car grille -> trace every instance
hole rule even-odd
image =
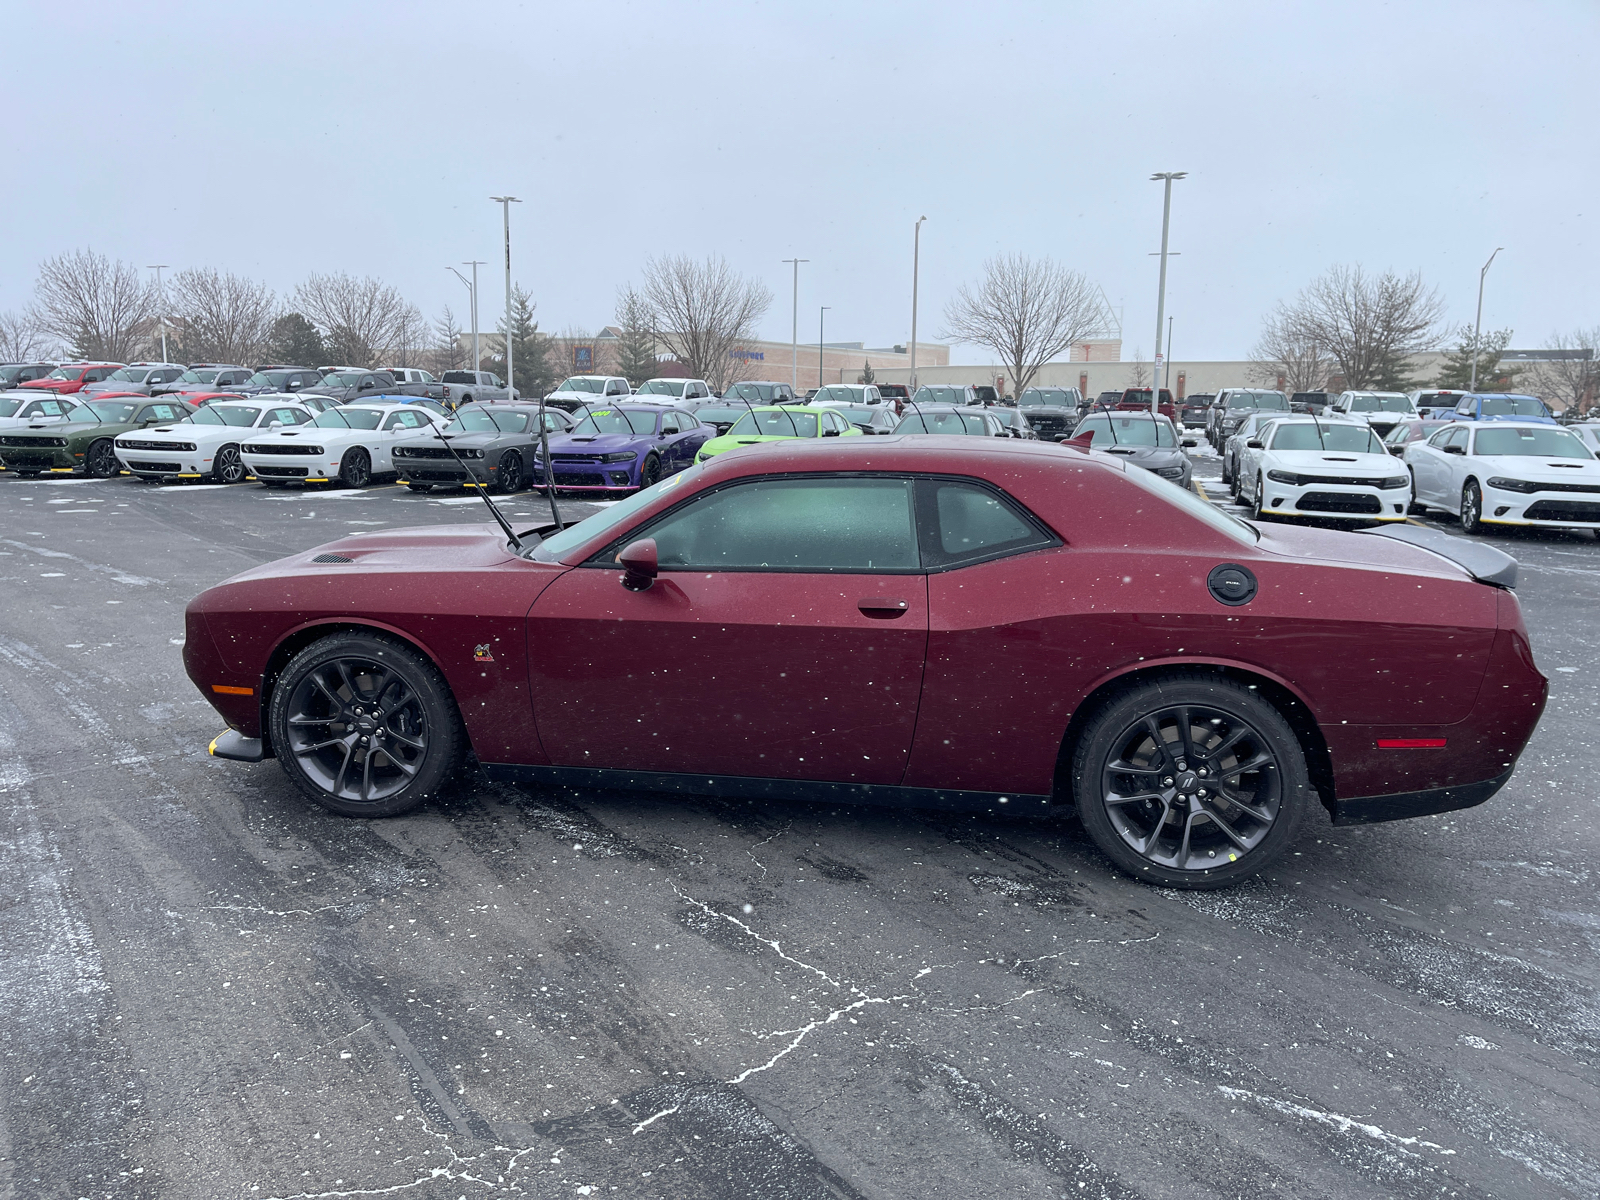
[[[255,468],[255,474],[260,477],[302,478],[308,476],[308,469],[300,467],[291,467],[268,465],[264,465]]]
[[[572,487],[603,487],[610,486],[604,476],[598,473],[580,472],[570,472],[558,475],[556,479],[557,484]]]
[[[241,448],[244,453],[259,455],[286,456],[319,456],[325,453],[323,447],[304,444],[246,444]]]
[[[439,459],[452,460],[454,456],[447,448],[439,447],[396,447],[393,453],[395,457],[403,457],[429,459]]]
[[[551,457],[554,462],[571,462],[594,463],[599,461],[598,456],[593,454],[552,453]]]
[[[1545,492],[1578,493],[1600,493],[1600,486],[1579,484],[1539,483],[1536,486],[1538,491]]]
[[[174,462],[160,462],[130,461],[129,465],[132,470],[156,473],[176,473],[181,471],[181,464]]]
[[[68,444],[66,439],[61,437],[32,437],[11,435],[9,436],[0,436],[0,446],[28,448],[64,447]]]
[[[408,469],[404,473],[408,480],[423,482],[460,482],[464,477],[461,471],[457,470],[453,471],[434,469]]]
[[[1586,522],[1600,521],[1600,503],[1573,501],[1539,501],[1530,506],[1524,513],[1525,519],[1536,520]]]
[[[4,463],[10,467],[20,469],[43,468],[51,467],[55,461],[55,455],[6,452],[3,457]]]
[[[1365,487],[1381,489],[1385,486],[1386,478],[1391,479],[1398,477],[1352,477],[1298,474],[1294,476],[1292,486],[1325,485],[1335,485]],[[1280,478],[1277,482],[1283,482]]]
[[[120,437],[116,442],[117,449],[192,453],[196,451],[196,444],[183,442],[162,442],[143,440],[132,440]]]
[[[1342,493],[1308,492],[1299,499],[1296,506],[1299,511],[1362,514],[1381,514],[1383,510],[1381,502],[1375,497],[1367,495],[1357,495]]]

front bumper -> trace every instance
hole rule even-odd
[[[126,472],[142,478],[164,479],[181,478],[202,478],[212,470],[212,455],[208,452],[202,454],[198,449],[189,449],[180,444],[165,446],[150,441],[139,447],[127,447],[116,441],[114,448],[119,463]]]
[[[605,463],[597,461],[557,461],[552,464],[553,481],[556,490],[593,491],[606,491],[636,489],[640,486],[638,478],[639,461],[619,463]],[[542,460],[534,459],[531,476],[534,487],[542,489],[545,483],[545,470]]]
[[[79,469],[82,464],[81,456],[74,456],[68,447],[0,447],[0,461],[7,469],[20,472],[39,471],[69,471]]]
[[[247,471],[259,481],[310,483],[328,482],[338,476],[340,459],[303,455],[248,455],[243,458]]]
[[[1411,500],[1411,488],[1383,489],[1366,486],[1317,482],[1294,485],[1264,479],[1263,483],[1262,512],[1269,515],[1395,522],[1404,522]]]
[[[1545,491],[1531,493],[1511,492],[1483,485],[1481,518],[1484,523],[1536,527],[1600,530],[1600,493],[1580,493]]]

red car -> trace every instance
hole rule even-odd
[[[1085,447],[1007,439],[925,437],[776,443],[728,453],[665,480],[562,532],[528,533],[520,550],[494,525],[465,525],[357,534],[239,575],[202,593],[187,607],[186,671],[228,724],[211,753],[254,763],[273,753],[296,786],[335,813],[380,816],[407,811],[431,795],[471,752],[495,779],[781,799],[853,801],[1042,814],[1074,808],[1102,851],[1139,878],[1171,887],[1216,887],[1250,875],[1283,854],[1318,801],[1342,824],[1394,820],[1482,804],[1507,781],[1547,695],[1513,591],[1516,563],[1498,550],[1414,525],[1355,532],[1244,523],[1168,482]]]
[[[1151,406],[1151,387],[1126,389],[1116,406],[1118,410],[1130,411],[1135,410],[1149,411]],[[1178,412],[1174,404],[1171,392],[1163,387],[1160,392],[1159,413],[1170,418],[1176,426],[1178,419]]]
[[[44,377],[21,384],[19,388],[50,391],[60,394],[71,394],[80,391],[86,384],[102,382],[125,365],[118,363],[75,363],[61,366]]]

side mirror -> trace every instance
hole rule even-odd
[[[1445,453],[1465,456],[1465,451],[1464,447],[1457,445],[1450,445],[1442,448]]]
[[[1182,440],[1181,444],[1183,448],[1190,448],[1194,447],[1198,444],[1196,439],[1191,438],[1187,438]]]
[[[1249,439],[1246,444],[1248,448],[1255,449],[1263,449],[1263,443],[1257,439]]]
[[[839,430],[830,429],[828,430],[824,430],[822,434],[823,437],[832,437],[839,436]]]
[[[644,591],[651,587],[658,573],[658,561],[657,546],[654,538],[644,538],[631,543],[618,553],[617,560],[625,570],[621,583],[627,590]]]
[[[274,420],[268,425],[269,430],[277,430],[283,428],[283,423],[278,420]]]

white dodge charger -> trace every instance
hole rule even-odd
[[[347,404],[321,413],[310,424],[280,429],[253,437],[241,446],[243,459],[250,472],[265,485],[280,487],[288,483],[327,482],[335,478],[349,487],[363,487],[377,475],[393,473],[392,448],[396,442],[438,422],[434,414],[417,404]]]
[[[1236,467],[1241,498],[1250,504],[1254,516],[1274,515],[1398,522],[1405,520],[1411,500],[1411,480],[1404,467],[1391,456],[1369,424],[1363,421],[1295,416],[1273,420],[1247,442]]]
[[[1497,524],[1600,530],[1600,462],[1578,436],[1549,422],[1493,421],[1455,423],[1406,448],[1405,460],[1414,477],[1417,505],[1459,515],[1463,532],[1479,532],[1482,524]]]

